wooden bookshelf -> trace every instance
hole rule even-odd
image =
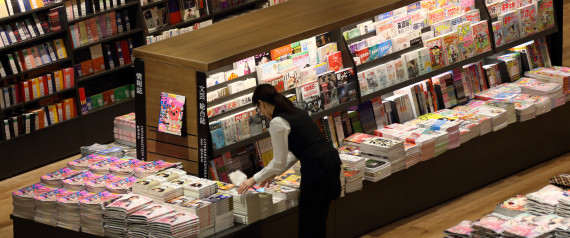
[[[42,41],[55,36],[61,35],[61,34],[67,32],[63,30],[59,30],[61,31],[50,32],[40,36],[34,37],[30,39],[19,42],[0,48],[0,53],[2,53],[17,49],[18,48],[22,48],[25,46],[32,46],[34,42],[35,43],[42,42]]]
[[[133,67],[134,63],[130,63],[121,66],[115,67],[116,68],[106,70],[96,73],[85,76],[82,77],[77,80],[77,83],[83,83],[87,81],[101,77],[107,75],[112,74],[116,72],[122,71],[124,69]]]
[[[15,14],[14,15],[2,18],[0,18],[0,24],[5,24],[6,22],[10,22],[16,19],[28,16],[32,14],[33,13],[35,13],[52,9],[58,7],[63,6],[63,1],[59,3],[55,3],[47,5],[46,6],[34,9],[28,11]]]
[[[41,97],[30,100],[31,101],[22,102],[0,110],[0,114],[4,112],[12,110],[16,108],[20,108],[25,106],[42,100],[47,98],[54,97],[52,96],[63,94],[75,90],[75,87],[71,87],[57,92],[52,93],[54,94],[49,94]]]
[[[94,13],[85,15],[86,16],[81,16],[72,20],[68,21],[68,23],[69,25],[82,21],[98,16],[109,13],[115,11],[128,8],[134,6],[136,6],[140,3],[137,1],[132,1],[116,7],[110,8],[110,9]]]

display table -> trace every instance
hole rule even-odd
[[[435,158],[418,164],[408,169],[396,173],[376,183],[365,181],[363,190],[348,194],[332,203],[328,223],[328,237],[352,237],[364,234],[389,223],[429,208],[534,165],[570,151],[570,122],[570,103],[526,122],[517,122],[497,132],[493,132],[476,138]],[[249,225],[239,224],[211,237],[296,237],[298,209],[294,208]],[[64,229],[40,224],[26,219],[12,218],[14,223],[14,237],[34,237],[47,234],[56,237],[94,237],[84,233],[78,233]]]

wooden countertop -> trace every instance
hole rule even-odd
[[[232,63],[238,60],[313,36],[339,28],[350,24],[369,19],[379,14],[416,2],[417,0],[290,0],[290,1],[219,22],[207,27],[153,44],[134,49],[134,57],[192,68],[204,72],[210,71]]]

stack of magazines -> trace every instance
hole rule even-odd
[[[500,214],[505,216],[514,217],[523,213],[526,211],[526,207],[527,201],[526,197],[521,195],[517,195],[517,196],[510,198],[507,200],[499,204],[495,207],[494,213]]]
[[[556,214],[560,216],[566,217],[570,217],[570,192],[566,191],[563,197],[560,198],[559,201],[558,205],[556,209]]]
[[[219,193],[216,193],[202,200],[210,202],[214,210],[215,216],[214,228],[216,233],[225,229],[229,228],[233,226],[233,220],[234,215],[233,208],[233,198],[231,195]]]
[[[40,179],[41,183],[54,188],[62,188],[63,185],[62,180],[68,178],[77,174],[81,172],[79,171],[73,170],[67,167],[61,169],[51,173],[41,176]]]
[[[197,215],[200,221],[200,226],[199,224],[200,230],[200,237],[204,236],[208,236],[214,233],[214,226],[215,216],[214,212],[213,207],[210,202],[198,199],[175,207],[174,208],[178,211],[180,211],[195,214]]]
[[[289,209],[294,207],[298,205],[299,195],[299,191],[298,189],[286,186],[279,185],[275,183],[271,183],[265,190],[265,192],[273,194],[273,198],[280,198],[284,200],[285,200],[286,209]]]
[[[515,104],[511,102],[505,101],[494,100],[490,100],[485,102],[482,106],[484,106],[494,108],[500,108],[506,110],[507,124],[511,124],[517,121],[516,114]]]
[[[464,220],[457,225],[448,229],[445,230],[444,233],[446,237],[453,238],[464,238],[471,237],[470,233],[474,230],[471,227],[471,221],[465,220]]]
[[[418,124],[419,127],[433,130],[447,132],[448,134],[448,145],[447,150],[451,149],[456,148],[460,146],[460,134],[459,127],[460,123],[456,121],[440,120],[429,119],[423,121]]]
[[[103,213],[104,228],[106,236],[111,237],[127,237],[127,217],[135,212],[144,208],[151,204],[152,200],[150,198],[135,194],[128,194],[107,205]]]
[[[150,237],[160,237],[179,238],[194,237],[198,234],[199,230],[199,221],[198,217],[194,214],[182,212],[176,212],[160,218],[156,220],[151,221],[150,226]]]
[[[180,165],[181,164],[174,163],[170,163],[160,160],[156,161],[153,161],[147,164],[145,164],[136,168],[135,167],[134,173],[135,177],[139,178],[143,178],[165,169],[179,167]]]
[[[105,175],[110,173],[110,167],[123,163],[125,161],[123,161],[116,157],[110,157],[92,165],[89,168],[89,170],[96,174]]]
[[[481,115],[490,117],[492,121],[492,125],[493,131],[497,131],[504,128],[508,126],[507,115],[506,110],[498,108],[494,108],[486,107],[481,106],[474,110],[473,113]]]
[[[381,180],[391,175],[391,166],[389,162],[389,161],[382,159],[366,159],[365,164],[365,179],[372,182],[376,182]]]
[[[122,197],[122,195],[114,194],[107,191],[103,191],[92,196],[79,200],[80,208],[80,216],[81,231],[87,233],[100,236],[105,236],[105,233],[103,225],[103,219],[102,217],[104,209],[107,205],[118,199]]]
[[[123,163],[112,166],[109,169],[110,172],[115,175],[121,177],[129,177],[134,175],[134,169],[150,162],[144,162],[137,159],[131,158],[133,159],[129,159]]]
[[[79,201],[86,198],[95,195],[85,190],[82,190],[57,199],[56,201],[57,207],[57,226],[60,227],[76,231],[79,231],[81,226],[80,219],[80,208]]]
[[[525,101],[520,101],[516,100],[518,101],[511,101],[515,104],[516,116],[517,114],[517,119],[519,122],[523,122],[532,119],[536,117],[536,107],[534,103]]]
[[[89,154],[91,155],[83,156],[76,160],[68,162],[68,167],[74,170],[81,171],[88,170],[90,166],[101,161],[105,159],[107,159],[107,157],[99,155],[93,154]]]
[[[94,144],[90,146],[82,146],[80,149],[82,156],[86,156],[88,155],[95,154],[102,155],[110,157],[122,157],[123,155],[123,149],[120,147],[115,146],[111,145],[103,145],[95,143],[96,144]]]
[[[98,193],[106,190],[106,186],[123,179],[122,177],[119,177],[112,174],[109,174],[102,176],[93,180],[88,181],[84,183],[86,190],[92,193]]]
[[[122,179],[107,185],[105,189],[113,193],[121,194],[125,194],[130,193],[132,189],[133,183],[137,181],[137,178],[133,177],[127,177],[129,178],[124,178]]]
[[[480,126],[478,122],[469,120],[459,120],[460,126],[460,139],[462,144],[480,135]],[[516,117],[515,120],[516,122]]]
[[[391,164],[391,172],[394,173],[401,170],[405,168],[406,164],[406,154],[405,149],[404,142],[380,137],[375,137],[364,141],[361,145],[361,151],[363,156],[367,158],[372,159],[379,158],[388,160]]]
[[[184,185],[183,186],[184,195],[187,196],[201,199],[209,196],[217,192],[217,185],[218,184],[213,181],[205,179],[196,179],[191,182]]]
[[[84,184],[89,181],[94,180],[102,176],[93,173],[89,171],[84,171],[76,175],[70,177],[66,179],[62,180],[63,186],[63,188],[74,191],[78,191],[86,189],[85,188]]]
[[[536,111],[536,116],[541,115],[543,114],[551,111],[552,107],[551,99],[547,97],[525,94],[521,94],[517,95],[508,101],[523,101],[527,102],[534,103]]]
[[[509,219],[492,214],[487,216],[483,218],[478,221],[472,223],[471,225],[473,229],[470,236],[479,237],[501,237],[502,232],[505,230],[505,224]]]
[[[238,194],[236,190],[234,190],[229,193],[233,196],[234,212],[234,222],[245,224],[252,224],[260,219],[259,200],[259,193],[249,191],[243,194]]]
[[[361,143],[370,138],[375,137],[373,136],[368,134],[360,133],[355,133],[346,138],[345,137],[343,141],[344,145],[355,146],[360,146]]]
[[[171,181],[179,178],[186,175],[186,172],[183,170],[175,168],[170,168],[165,170],[164,170],[155,174],[155,176],[162,177],[166,179],[167,181]]]
[[[52,190],[38,196],[34,198],[35,207],[36,211],[34,218],[35,221],[41,223],[53,226],[57,226],[57,207],[56,200],[65,196],[72,194],[73,192],[61,188],[59,189]]]
[[[136,127],[135,112],[114,118],[114,134],[115,142],[133,147],[137,146],[136,145]]]
[[[154,175],[150,175],[150,176],[145,177],[136,181],[133,185],[132,188],[132,192],[138,194],[146,196],[148,195],[148,192],[152,187],[160,185],[162,183],[167,181],[167,179],[163,177],[159,177]]]
[[[547,185],[547,186],[536,192],[531,193],[526,195],[527,201],[526,212],[535,215],[540,215],[555,214],[558,203],[561,198],[565,197],[564,192],[562,189],[553,185]]]
[[[362,157],[346,154],[340,154],[340,158],[342,162],[342,167],[344,172],[345,182],[345,193],[351,193],[362,189],[363,182],[365,175],[365,159]]]
[[[150,204],[144,208],[139,210],[128,216],[127,220],[128,222],[128,237],[149,237],[150,233],[150,226],[151,222],[165,216],[171,215],[174,211],[173,207],[157,204]]]
[[[33,220],[35,215],[35,205],[34,198],[40,195],[55,189],[48,187],[41,183],[37,183],[13,192],[12,193],[13,207],[14,207],[13,211],[13,215],[17,217],[25,218],[26,219]]]
[[[287,209],[286,200],[280,198],[274,197],[273,198],[273,214],[277,214],[286,210]]]
[[[149,190],[147,192],[148,197],[152,198],[154,202],[163,203],[174,198],[181,196],[184,194],[183,190],[181,186],[173,183],[164,182],[160,184],[153,187]]]
[[[512,84],[519,86],[521,88],[521,92],[527,94],[549,97],[552,101],[552,108],[557,107],[565,104],[565,99],[561,85],[556,83],[544,83],[536,79],[524,77]]]
[[[260,219],[264,219],[272,215],[273,215],[273,199],[272,194],[266,193],[261,193],[259,194],[260,198],[259,200],[260,206]]]
[[[275,178],[274,180],[277,184],[299,189],[301,181],[301,176],[296,173],[294,169],[289,169],[282,174],[276,177]]]
[[[421,161],[420,146],[419,146],[414,143],[405,142],[404,145],[406,153],[406,169],[420,162]]]

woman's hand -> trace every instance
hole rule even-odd
[[[251,187],[256,183],[255,179],[252,177],[243,182],[240,186],[238,190],[239,195],[240,194],[243,194]]]
[[[273,176],[263,181],[260,185],[262,187],[268,187],[271,182],[273,181],[276,176]]]

